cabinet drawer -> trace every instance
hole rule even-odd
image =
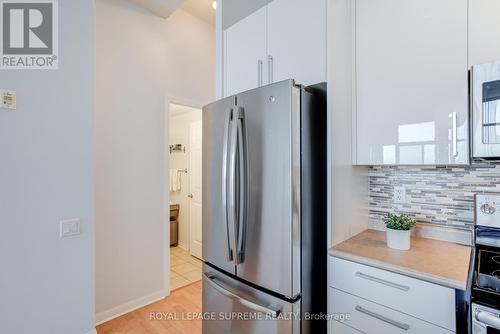
[[[455,293],[454,289],[444,287],[387,271],[341,259],[330,257],[330,286],[343,291],[397,310],[445,328],[454,331],[456,326],[455,313]]]
[[[371,333],[398,334],[402,333],[415,334],[451,334],[453,332],[394,310],[349,294],[333,288],[329,288],[333,307],[333,313],[345,313],[351,316],[343,323],[368,334]]]
[[[363,333],[338,321],[332,320],[329,324],[329,329],[328,333],[331,334],[363,334]]]

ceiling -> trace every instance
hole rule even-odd
[[[162,17],[167,18],[172,12],[176,10],[182,1],[183,0],[132,0],[136,3],[140,5],[154,13]]]
[[[170,116],[175,116],[187,113],[194,111],[200,111],[200,109],[198,109],[187,106],[175,104],[170,104],[169,113],[170,111]]]
[[[215,11],[212,6],[214,0],[184,0],[180,7],[181,8],[196,17],[214,26],[215,26]]]

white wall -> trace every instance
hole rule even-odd
[[[176,105],[170,105],[170,129],[169,138],[170,144],[182,144],[186,149],[186,153],[180,152],[175,152],[170,155],[170,169],[188,169],[188,173],[192,173],[190,166],[190,147],[189,143],[190,135],[190,124],[194,122],[202,120],[202,111],[199,109],[183,110],[184,112],[180,114],[172,115],[172,111],[177,107]],[[190,183],[189,185],[190,174],[181,173],[182,186],[180,191],[170,192],[170,201],[180,205],[179,220],[179,246],[189,250],[189,225],[190,221],[189,210],[190,199],[187,197],[190,193]]]
[[[100,321],[165,295],[167,278],[164,268],[169,243],[164,243],[167,225],[168,191],[165,187],[165,175],[168,168],[165,143],[168,131],[168,122],[165,99],[200,106],[213,101],[215,93],[215,33],[213,27],[181,10],[177,11],[165,20],[130,2],[122,0],[97,0],[97,112],[96,117],[97,149],[96,249],[97,253],[96,274],[96,302],[97,320]]]
[[[94,2],[86,0],[59,1],[59,70],[48,71],[26,70],[0,71],[0,89],[16,89],[18,96],[17,111],[0,110],[0,310],[0,333],[17,334],[35,333],[40,334],[86,334],[94,329],[94,139],[95,44],[94,29],[95,15]],[[66,218],[82,218],[82,235],[64,239],[59,239],[59,221]]]

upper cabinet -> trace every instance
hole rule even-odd
[[[500,21],[498,17],[500,10],[500,1],[496,0],[469,0],[469,66],[471,66],[500,60]]]
[[[355,71],[354,126],[354,165],[416,165],[467,164],[469,160],[468,123],[468,75],[467,38],[468,0],[354,0],[355,43],[354,50],[356,67]]]
[[[264,85],[288,79],[294,79],[298,84],[309,85],[326,81],[326,0],[275,0],[249,16],[231,26],[224,31],[224,73],[223,77],[224,95],[227,96]]]
[[[227,29],[224,33],[224,44],[225,48],[224,57],[224,84],[224,95],[229,96],[257,87],[267,83],[267,76],[263,75],[265,70],[264,65],[267,59],[267,7],[263,7],[252,14]]]
[[[271,82],[276,82],[293,78],[298,83],[306,86],[326,81],[326,0],[274,0],[268,6],[268,63],[272,75]]]

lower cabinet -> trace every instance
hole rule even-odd
[[[406,333],[446,334],[456,333],[455,299],[455,290],[453,289],[376,268],[337,258],[331,257],[329,261],[329,313],[332,318],[329,324],[329,334],[353,333],[386,334]]]
[[[329,334],[363,334],[363,333],[338,321],[332,320],[329,325]]]
[[[378,304],[330,287],[330,295],[333,302],[332,314],[337,314],[345,317],[344,326],[351,326],[351,328],[345,330],[347,334],[352,329],[356,329],[364,333],[385,334],[409,333],[420,334],[424,333],[429,334],[451,334],[453,332],[438,326]]]

